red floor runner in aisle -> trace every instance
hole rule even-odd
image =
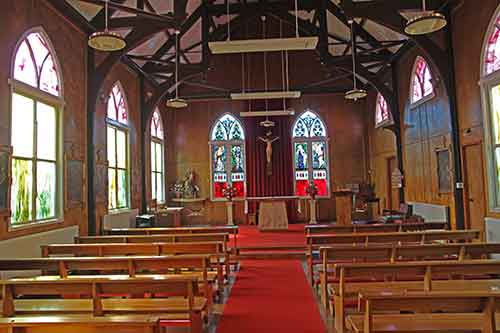
[[[238,242],[238,246],[305,246],[304,224],[289,224],[289,229],[284,231],[271,231],[261,232],[257,226],[239,226]]]
[[[296,333],[324,333],[326,330],[319,312],[318,307],[299,261],[291,260],[246,260],[241,262],[241,269],[238,273],[236,280],[216,331],[218,333],[275,333],[279,332]]]

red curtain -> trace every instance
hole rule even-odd
[[[266,118],[245,118],[243,121],[246,137],[247,196],[252,197],[283,196],[288,196],[293,195],[293,161],[291,141],[291,117],[273,117],[271,120],[275,122],[275,127],[270,128],[273,137],[279,136],[279,139],[273,143],[272,165],[272,176],[266,175],[266,144],[258,139],[259,136],[265,137],[267,129],[258,124]],[[256,212],[257,203],[253,202],[249,205],[249,212]],[[296,205],[287,204],[290,219],[293,220],[293,211],[291,208]]]

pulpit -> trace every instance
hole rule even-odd
[[[354,192],[348,189],[340,189],[333,192],[335,198],[336,206],[336,221],[337,225],[352,225],[353,196]]]
[[[259,230],[288,230],[288,219],[286,207],[286,203],[283,201],[261,201],[259,207]]]

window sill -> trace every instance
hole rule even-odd
[[[33,229],[38,227],[42,227],[59,224],[63,224],[64,223],[64,219],[61,218],[57,219],[52,219],[43,221],[33,222],[15,225],[9,224],[8,232],[29,229]]]
[[[117,215],[130,212],[133,210],[130,208],[121,208],[119,209],[108,210],[108,215]]]

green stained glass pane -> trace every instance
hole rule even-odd
[[[127,159],[126,136],[125,132],[121,130],[116,130],[116,134],[117,138],[116,143],[117,143],[116,147],[117,151],[117,166],[120,168],[126,168],[127,163]]]
[[[312,160],[313,165],[313,169],[317,170],[321,170],[326,169],[326,162],[325,143],[323,142],[313,142],[312,144],[313,162]]]
[[[243,131],[239,123],[235,121],[231,130],[229,140],[242,140],[244,139],[243,135]]]
[[[232,172],[243,172],[243,156],[242,149],[241,145],[235,145],[231,147],[231,168]]]
[[[117,186],[118,194],[118,200],[117,204],[118,208],[124,208],[128,206],[127,203],[128,202],[127,197],[127,193],[128,188],[127,183],[127,174],[125,170],[118,170],[118,182]]]
[[[109,168],[111,169],[108,169],[108,207],[109,209],[113,209],[117,208],[117,192],[116,175],[116,171],[117,170]]]
[[[13,155],[19,157],[32,158],[34,153],[33,141],[34,135],[34,104],[33,100],[18,94],[13,94],[12,105],[12,137]]]
[[[112,127],[108,127],[107,130],[107,154],[108,162],[110,167],[116,167],[116,140],[115,136],[116,130]]]
[[[295,161],[295,169],[298,170],[307,170],[308,164],[308,162],[307,143],[295,143],[294,147]]]
[[[57,133],[56,122],[56,110],[51,106],[44,104],[40,102],[37,102],[37,158],[42,159],[56,161],[56,137]]]
[[[161,172],[162,172],[163,160],[163,147],[161,144],[157,143],[155,144],[156,152],[156,170],[154,171]]]
[[[11,196],[12,224],[20,224],[28,222],[33,219],[32,212],[33,175],[32,173],[33,169],[32,162],[13,158],[12,163],[12,174],[13,178]]]
[[[56,164],[52,162],[37,162],[37,186],[36,209],[36,218],[40,220],[47,219],[55,217],[56,191]]]
[[[492,120],[494,132],[494,143],[496,144],[500,144],[500,85],[498,85],[492,88],[491,89],[491,98],[492,116]]]

